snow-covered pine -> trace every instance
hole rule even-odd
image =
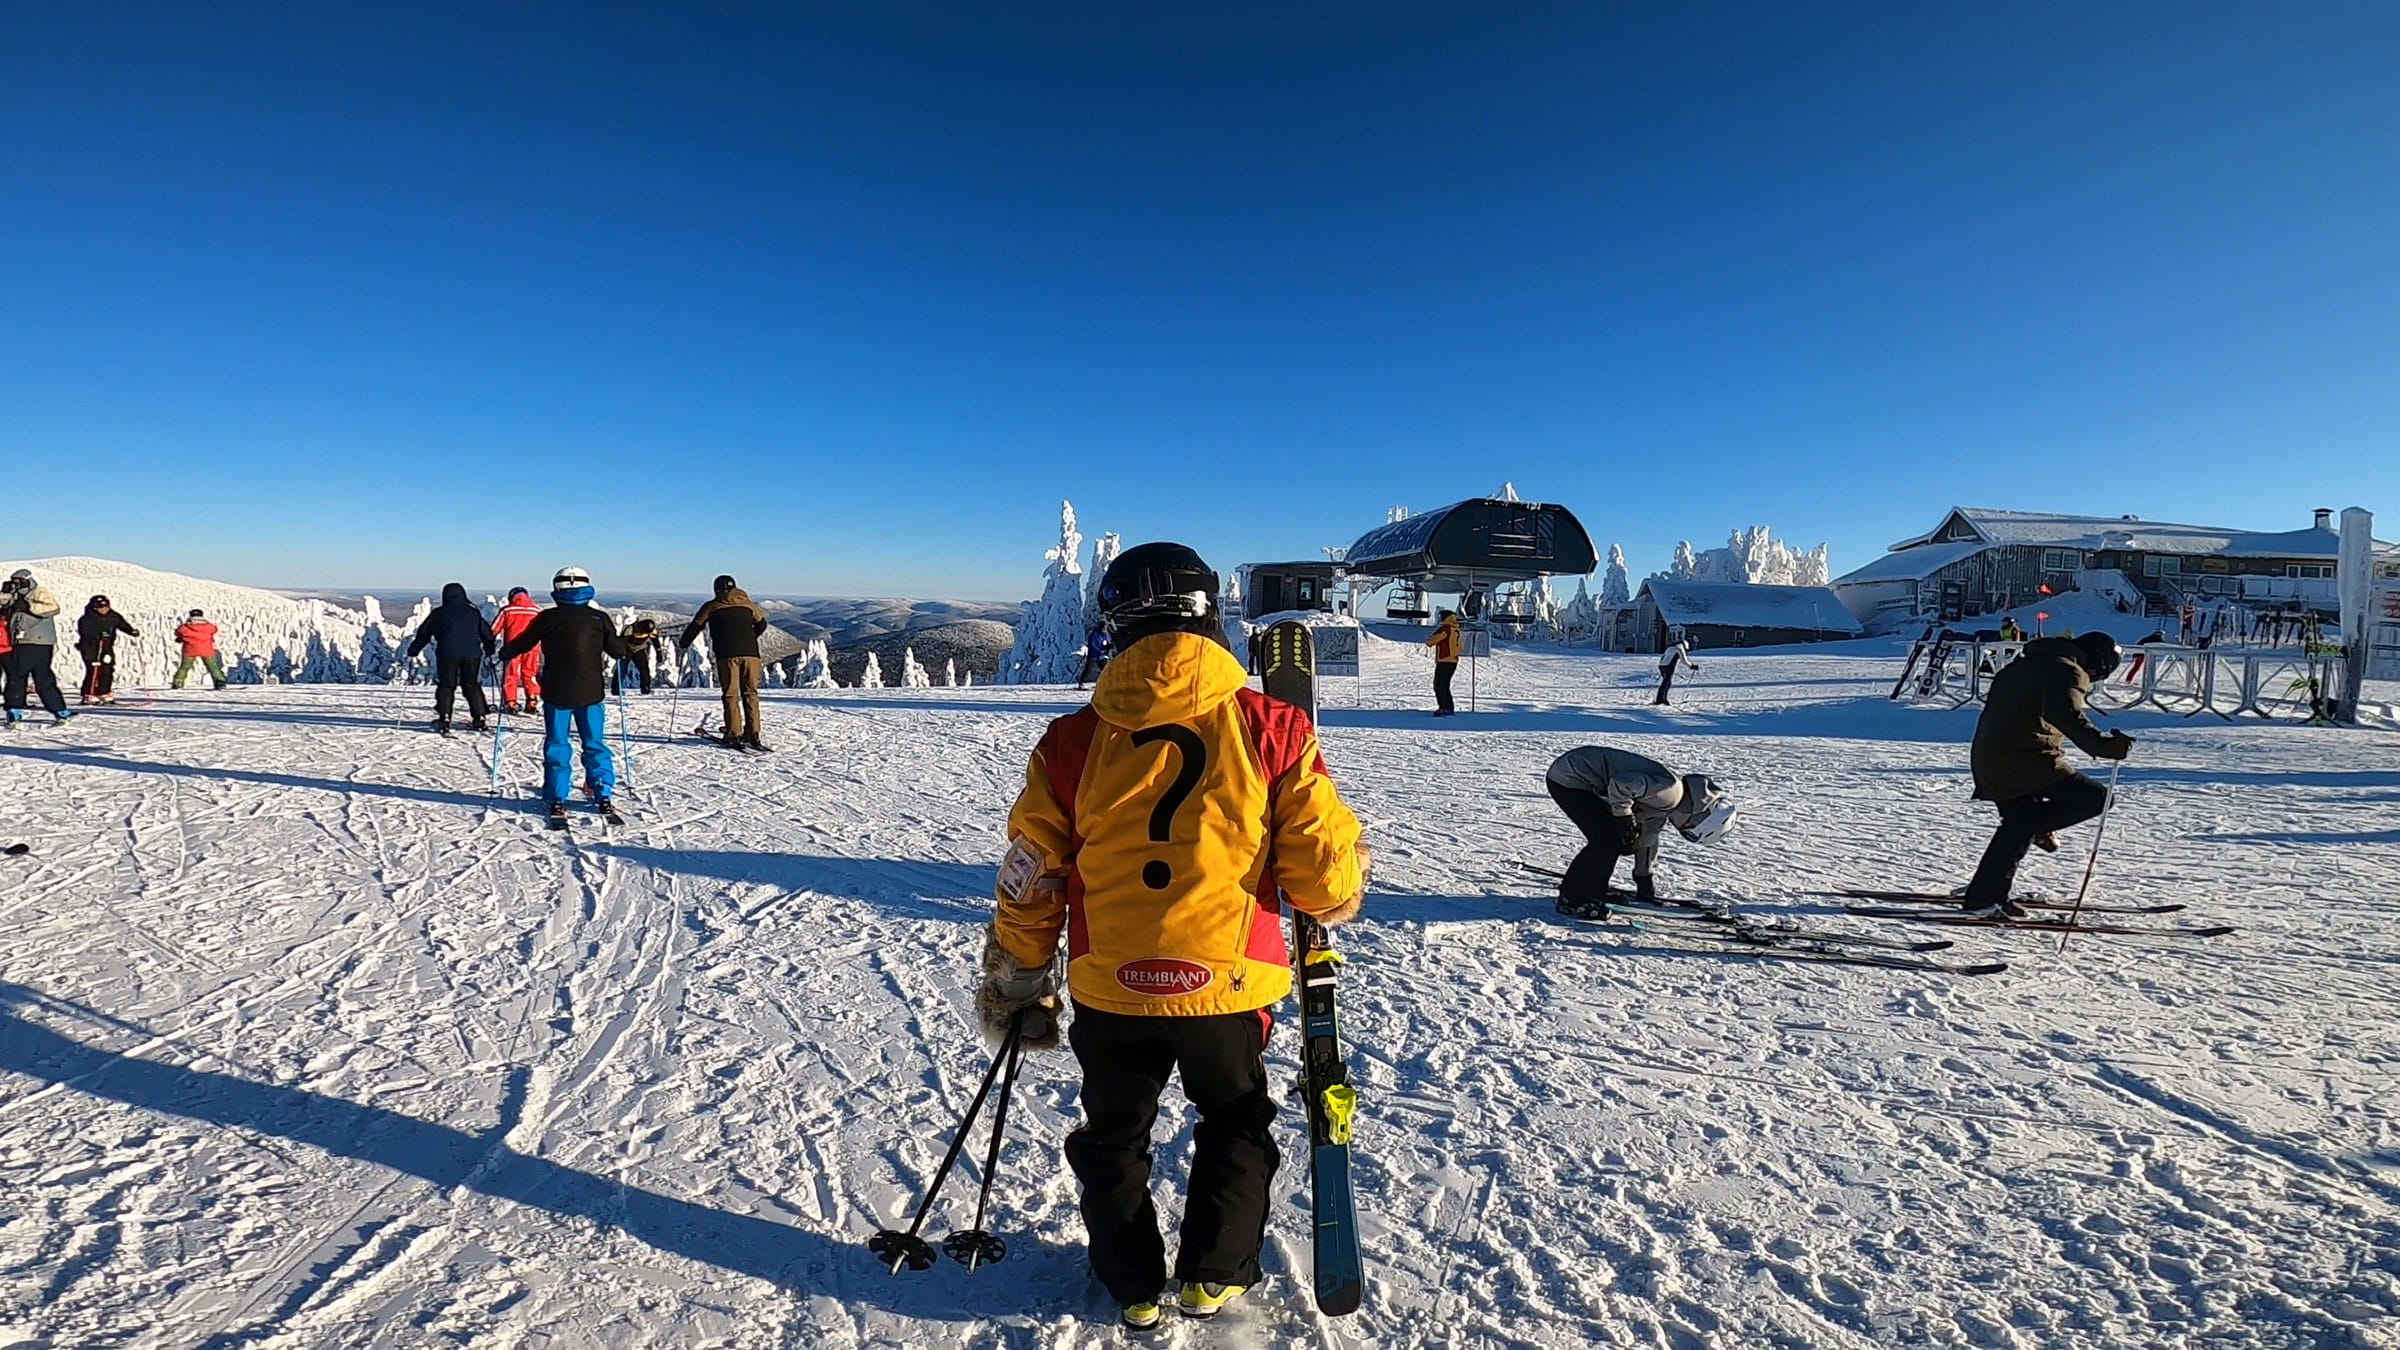
[[[932,688],[932,681],[927,671],[914,654],[913,645],[903,649],[903,662],[898,683],[902,688]]]
[[[946,658],[943,671],[937,683],[939,687],[954,687],[958,684],[956,663],[955,658]]]
[[[1603,580],[1603,591],[1598,604],[1604,607],[1622,608],[1631,604],[1631,591],[1627,562],[1621,544],[1611,544]]]
[[[1556,622],[1558,641],[1570,644],[1588,642],[1598,634],[1601,628],[1600,612],[1588,589],[1588,578],[1579,578],[1577,591],[1573,600],[1560,609]]]
[[[1699,570],[1697,558],[1689,541],[1678,541],[1667,574],[1670,579],[1691,580],[1697,576]]]
[[[821,637],[807,640],[800,656],[794,659],[795,668],[791,683],[792,687],[804,689],[828,689],[838,687],[830,671],[830,657],[827,641]]]
[[[1091,559],[1086,575],[1084,608],[1082,624],[1085,637],[1100,624],[1099,587],[1108,566],[1123,549],[1120,534],[1113,532],[1104,532],[1092,544]]]
[[[1080,672],[1087,635],[1084,572],[1080,561],[1084,542],[1071,501],[1062,503],[1059,542],[1046,552],[1045,583],[1041,599],[1025,604],[1015,628],[1015,639],[998,664],[997,681],[1008,685],[1072,683]]]
[[[877,653],[869,651],[866,656],[859,687],[870,689],[886,687]]]

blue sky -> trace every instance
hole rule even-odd
[[[249,583],[334,586],[536,581],[574,561],[611,589],[698,589],[723,569],[770,593],[1028,596],[1064,496],[1093,528],[1190,541],[1222,568],[1348,542],[1400,502],[1422,509],[1498,487],[1568,504],[1642,572],[1754,522],[1851,568],[1959,503],[2296,528],[2315,505],[2400,506],[2400,5],[2357,4],[768,5],[11,5],[0,16],[0,451],[39,509],[10,512],[9,554],[92,553]]]

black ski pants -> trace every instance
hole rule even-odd
[[[1585,837],[1585,846],[1571,862],[1559,888],[1560,899],[1574,902],[1604,899],[1615,867],[1625,853],[1620,844],[1620,828],[1602,795],[1544,780],[1552,799]]]
[[[1271,1132],[1278,1105],[1269,1091],[1263,1054],[1267,1023],[1261,1012],[1200,1016],[1135,1016],[1102,1011],[1077,1003],[1069,1041],[1082,1069],[1081,1105],[1085,1122],[1066,1139],[1065,1154],[1081,1185],[1092,1272],[1121,1305],[1157,1299],[1169,1274],[1151,1189],[1152,1137],[1161,1093],[1174,1072],[1198,1113],[1175,1276],[1176,1281],[1256,1285],[1272,1180],[1280,1159]]]
[[[1669,705],[1669,695],[1677,668],[1671,665],[1661,668],[1659,685],[1654,701],[1654,706],[1662,706]]]
[[[481,660],[479,656],[437,659],[436,715],[446,724],[453,716],[456,695],[462,688],[471,719],[479,723],[487,719],[489,708],[485,693],[480,683]]]
[[[1456,712],[1451,686],[1459,663],[1454,661],[1436,663],[1434,671],[1434,690],[1438,712],[1447,714]]]
[[[48,644],[30,644],[18,643],[8,655],[4,702],[7,709],[22,711],[27,707],[27,685],[30,680],[44,708],[55,715],[64,712],[66,705],[52,670],[53,646]]]
[[[2040,835],[2087,821],[2100,815],[2107,803],[2107,789],[2098,781],[2081,773],[2074,773],[2042,790],[1996,804],[2001,818],[1964,896],[1974,902],[1996,902],[2010,897],[2017,870],[2034,840]]]

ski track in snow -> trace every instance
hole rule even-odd
[[[1078,703],[1065,689],[770,691],[768,758],[671,737],[666,695],[636,701],[632,820],[548,835],[528,805],[539,737],[512,719],[495,803],[486,741],[426,734],[421,688],[294,686],[177,694],[0,741],[0,782],[35,853],[0,867],[0,1347],[641,1346],[1093,1347],[1124,1341],[1088,1276],[1061,1141],[1076,1119],[1071,1060],[1035,1056],[1021,1084],[990,1225],[1011,1243],[999,1270],[886,1275],[862,1243],[909,1217],[986,1062],[970,1006],[999,826],[1043,722]],[[1549,757],[1576,743],[1614,742],[1720,777],[1743,803],[1742,826],[1719,850],[1667,846],[1665,887],[1823,925],[1882,932],[1815,891],[1844,885],[1942,889],[1963,879],[1991,821],[1967,796],[1964,744],[1974,714],[1889,704],[1890,648],[1707,656],[1672,711],[1648,708],[1649,660],[1507,650],[1478,674],[1481,713],[1433,722],[1423,659],[1370,642],[1368,680],[1326,682],[1326,752],[1379,851],[1368,920],[1346,931],[1345,1030],[1363,1099],[1356,1172],[1371,1288],[1361,1315],[1329,1322],[1309,1307],[1302,1135],[1288,1108],[1263,1287],[1219,1324],[1173,1328],[1173,1346],[2367,1347],[2400,1345],[2400,942],[2400,775],[2390,734],[2125,715],[2137,737],[2095,894],[2190,905],[2158,922],[2240,924],[2208,942],[1927,929],[2010,969],[1982,979],[1752,960],[1679,937],[1561,920],[1519,859],[1561,865],[1574,839],[1541,789]],[[2072,895],[2090,832],[2027,864],[2027,888]],[[981,1135],[926,1228],[935,1240],[971,1220]],[[1169,1094],[1160,1173],[1181,1174],[1192,1121]],[[1294,1075],[1286,1007],[1271,1070]],[[714,700],[690,690],[676,713],[688,727]]]

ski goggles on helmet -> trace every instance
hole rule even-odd
[[[1737,814],[1735,806],[1731,801],[1720,797],[1717,801],[1686,824],[1679,824],[1677,828],[1684,838],[1693,843],[1706,844],[1712,843],[1723,836],[1733,824]]]

